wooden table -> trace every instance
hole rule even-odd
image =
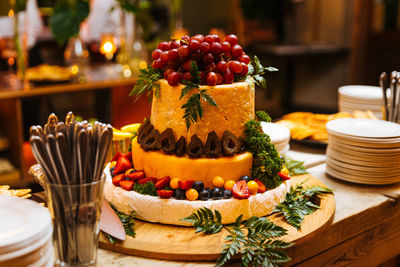
[[[0,183],[17,184],[24,178],[28,178],[27,170],[24,169],[25,165],[22,150],[22,146],[24,141],[23,132],[24,127],[23,122],[22,103],[22,99],[37,96],[43,96],[64,93],[69,93],[104,89],[115,88],[119,88],[134,85],[135,78],[122,78],[120,74],[116,69],[117,65],[100,65],[92,67],[88,70],[87,80],[84,82],[75,82],[41,85],[30,84],[28,87],[22,87],[11,75],[0,75],[0,124],[10,142],[10,157],[13,164],[17,167],[20,175],[13,175],[11,178],[8,174],[0,175]]]
[[[308,169],[311,174],[319,179],[335,192],[336,210],[332,224],[324,231],[307,242],[286,251],[292,259],[289,265],[312,266],[332,265],[339,266],[376,266],[392,259],[400,254],[400,184],[385,186],[374,186],[358,185],[341,181],[328,176],[325,172],[325,162]],[[205,262],[184,262],[164,261],[130,256],[105,250],[99,248],[98,261],[99,266],[126,266],[130,265],[149,266],[213,266],[215,263]],[[315,153],[323,155],[323,150],[305,149],[297,146],[296,150],[312,158]],[[387,266],[397,266],[394,258]]]

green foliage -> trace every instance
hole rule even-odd
[[[160,95],[160,86],[157,80],[162,79],[163,75],[160,70],[154,68],[150,66],[145,69],[140,69],[140,73],[137,80],[135,85],[132,90],[129,94],[129,96],[136,95],[135,100],[136,101],[141,96],[145,94],[150,98],[152,97],[153,89],[154,91],[154,95],[158,98]]]
[[[308,173],[303,164],[305,163],[303,162],[292,159],[288,157],[285,157],[285,165],[289,171],[290,175],[299,175],[306,174]]]
[[[262,131],[260,122],[255,120],[250,120],[245,125],[245,142],[246,150],[253,154],[252,179],[258,179],[266,185],[267,189],[275,188],[283,182],[278,175],[282,168],[283,161],[280,157],[275,147],[271,142],[270,137]],[[265,113],[257,112],[259,117],[269,120],[269,116]]]
[[[146,195],[154,196],[158,196],[157,191],[154,184],[151,182],[147,182],[147,183],[142,185],[137,183],[134,184],[133,189],[135,191],[141,194]]]
[[[271,118],[267,112],[263,111],[256,111],[256,117],[257,117],[259,121],[270,122],[272,121]]]
[[[132,236],[130,237],[135,237],[136,233],[135,232],[134,226],[135,228],[135,220],[134,222],[135,217],[135,213],[133,210],[129,215],[119,211],[110,203],[109,203],[111,207],[115,212],[121,221],[127,235]],[[110,235],[102,231],[102,232],[109,241],[111,244],[115,244],[116,240]]]
[[[301,183],[295,187],[292,186],[289,192],[286,194],[285,201],[276,206],[275,212],[282,212],[285,217],[287,222],[291,225],[299,229],[301,228],[301,224],[304,220],[304,216],[312,213],[320,207],[311,201],[312,197],[317,195],[322,194],[332,193],[332,190],[328,188],[317,186],[307,187],[303,187]]]
[[[80,24],[86,19],[89,14],[89,2],[86,0],[73,0],[69,1],[58,1],[54,9],[54,13],[50,16],[49,21],[50,27],[55,39],[59,42],[63,43],[69,40],[70,38],[79,34]]]
[[[202,208],[182,220],[189,222],[196,228],[196,232],[202,232],[206,234],[212,234],[219,233],[224,227],[229,233],[225,239],[225,243],[222,251],[216,263],[216,266],[222,266],[230,260],[234,256],[240,253],[242,254],[242,266],[265,266],[265,264],[270,264],[267,266],[277,266],[281,263],[287,262],[291,259],[281,250],[293,245],[277,239],[287,234],[286,230],[270,221],[266,218],[261,218],[254,216],[243,223],[242,219],[242,215],[238,216],[233,224],[225,226],[221,224],[221,215],[216,209],[213,213],[209,208]]]
[[[213,211],[205,207],[204,208],[200,208],[197,212],[193,213],[189,216],[182,219],[180,220],[185,221],[191,223],[195,228],[196,226],[196,233],[200,232],[204,232],[206,234],[214,234],[219,232],[222,230],[223,226],[221,222],[221,215],[216,209],[214,215]]]
[[[263,86],[261,87],[266,88],[266,80],[264,77],[265,71],[270,71],[270,72],[274,71],[278,71],[279,70],[273,67],[263,67],[260,61],[257,56],[254,56],[254,60],[249,64],[249,70],[247,75],[246,80],[252,87],[254,82],[256,85]]]

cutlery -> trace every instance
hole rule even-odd
[[[380,81],[379,79],[380,86],[382,89],[384,103],[385,115],[385,119],[388,120],[389,116],[388,100],[387,97],[387,77],[386,72],[382,72],[380,76]]]

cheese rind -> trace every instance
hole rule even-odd
[[[212,96],[217,104],[217,107],[210,105],[201,99],[203,114],[202,118],[190,126],[188,131],[183,116],[185,111],[181,107],[186,103],[188,98],[194,94],[190,92],[180,100],[181,91],[184,85],[170,86],[165,79],[159,80],[160,88],[160,97],[153,96],[151,114],[151,122],[155,129],[161,132],[168,128],[172,128],[177,140],[183,135],[188,141],[192,135],[196,135],[205,143],[209,132],[215,131],[220,139],[226,129],[238,136],[243,135],[244,127],[245,123],[254,118],[254,103],[255,91],[247,82],[243,82],[213,86],[201,86],[201,89],[207,89],[207,93]]]
[[[233,223],[239,215],[243,215],[243,221],[253,216],[264,216],[270,214],[278,204],[284,201],[286,193],[290,190],[290,180],[284,181],[281,185],[274,189],[251,196],[247,199],[241,200],[233,198],[229,199],[201,201],[196,201],[169,199],[162,199],[158,197],[140,194],[134,191],[127,191],[120,187],[117,187],[112,184],[112,179],[109,169],[109,165],[107,165],[104,171],[106,175],[106,180],[104,190],[105,199],[110,202],[120,211],[129,214],[133,211],[137,213],[137,218],[147,221],[168,224],[189,226],[190,224],[179,219],[189,216],[200,208],[206,207],[212,210],[218,210],[222,216],[222,224],[228,224]]]
[[[236,181],[241,177],[245,175],[251,176],[251,172],[253,157],[250,152],[246,152],[229,157],[209,158],[200,158],[194,159],[190,158],[186,155],[182,157],[178,157],[174,155],[169,155],[165,154],[161,151],[151,151],[147,152],[142,149],[135,138],[132,142],[132,159],[135,169],[140,170],[144,170],[146,176],[150,177],[161,178],[169,175],[171,178],[179,178],[183,180],[189,180],[202,181],[206,187],[212,187],[212,181],[215,176],[221,176],[225,181],[230,180]]]

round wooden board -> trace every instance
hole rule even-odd
[[[100,234],[99,245],[102,248],[130,255],[169,260],[201,261],[216,260],[221,252],[224,242],[224,238],[229,233],[225,230],[217,234],[209,235],[205,235],[201,233],[196,234],[194,228],[190,227],[166,225],[136,220],[135,226],[136,238],[128,236],[126,240],[122,242],[117,242],[112,246],[104,236]],[[285,222],[283,217],[276,214],[268,216],[269,219],[288,230],[288,234],[281,239],[289,242],[293,242],[297,245],[306,241],[313,237],[332,221],[335,209],[335,202],[333,194],[327,194],[320,197],[320,209],[305,217],[300,231]],[[304,186],[316,185],[326,186],[317,179],[309,175],[295,176],[291,179],[292,185],[298,184],[305,181]]]

